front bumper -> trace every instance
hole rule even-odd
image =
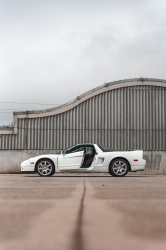
[[[35,164],[31,164],[29,160],[25,160],[27,161],[23,161],[20,165],[21,171],[35,171]]]

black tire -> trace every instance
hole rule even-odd
[[[117,158],[111,162],[109,170],[110,174],[115,177],[122,177],[126,175],[128,173],[129,169],[129,165],[127,161],[125,159],[121,158]]]
[[[41,159],[41,160],[37,162],[36,168],[36,172],[41,176],[43,177],[47,177],[53,175],[55,172],[55,167],[52,161],[48,159]]]

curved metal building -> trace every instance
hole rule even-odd
[[[125,150],[142,149],[146,151],[166,151],[166,80],[143,78],[136,79],[130,79],[108,83],[100,86],[87,92],[66,104],[52,109],[36,111],[14,112],[14,127],[10,129],[5,128],[0,130],[0,150],[22,151],[27,150],[33,151],[40,150],[46,150],[50,152],[61,149],[63,149],[80,142],[92,142],[107,146],[117,150]]]

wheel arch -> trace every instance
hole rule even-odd
[[[36,162],[35,167],[35,172],[37,172],[37,165],[39,162],[39,161],[43,160],[47,160],[51,161],[54,167],[54,168],[56,172],[56,167],[54,162],[52,162],[54,161],[49,158],[45,157],[43,158],[41,158]]]
[[[115,157],[111,160],[111,161],[109,165],[109,173],[110,171],[111,164],[114,160],[118,159],[122,159],[126,161],[127,161],[127,162],[129,166],[129,172],[131,172],[131,167],[130,163],[125,157],[117,156]]]

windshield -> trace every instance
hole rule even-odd
[[[114,150],[104,146],[98,145],[99,148],[104,152],[109,152],[114,151]]]

